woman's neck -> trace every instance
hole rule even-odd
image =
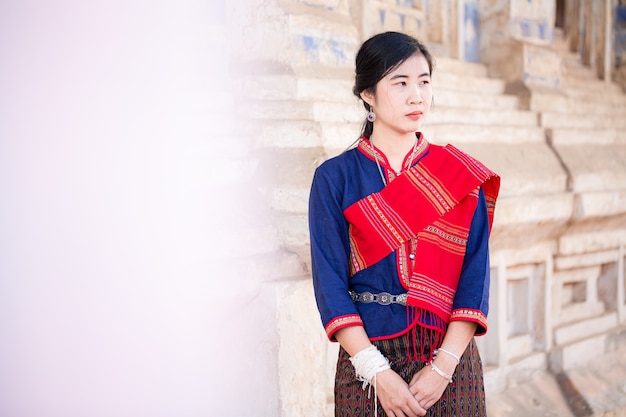
[[[414,146],[417,139],[414,133],[399,135],[382,134],[374,131],[370,137],[373,143],[378,149],[384,153],[391,167],[394,171],[399,172],[402,170],[402,164],[405,157]]]

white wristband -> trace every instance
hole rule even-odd
[[[357,378],[365,383],[371,383],[373,377],[379,372],[390,369],[390,365],[388,359],[384,357],[380,351],[373,344],[368,347],[360,351],[352,357],[349,358],[354,367]]]

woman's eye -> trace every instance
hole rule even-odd
[[[406,82],[402,81],[400,82],[398,82],[397,85],[402,86],[406,86],[407,84]]]
[[[428,80],[422,80],[421,82],[420,80],[420,85],[426,85],[430,83],[430,81]]]

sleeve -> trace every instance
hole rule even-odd
[[[476,335],[484,335],[487,331],[487,317],[489,306],[490,267],[489,258],[489,223],[486,200],[482,189],[480,188],[477,206],[471,222],[467,246],[458,287],[454,299],[450,321],[456,321],[460,320],[474,322],[478,324]]]
[[[313,285],[318,309],[328,337],[332,341],[336,341],[333,334],[340,329],[351,326],[362,326],[363,322],[349,293],[349,247],[348,226],[343,214],[341,205],[342,195],[329,177],[319,167],[315,173],[311,189],[309,201],[309,226],[311,246],[312,270]]]

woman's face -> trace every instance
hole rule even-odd
[[[375,95],[365,91],[360,95],[372,107],[377,119],[374,122],[374,131],[378,133],[389,129],[401,134],[412,133],[420,130],[424,119],[429,111],[432,100],[432,88],[429,67],[426,58],[420,54],[414,54],[387,75],[377,83]]]

